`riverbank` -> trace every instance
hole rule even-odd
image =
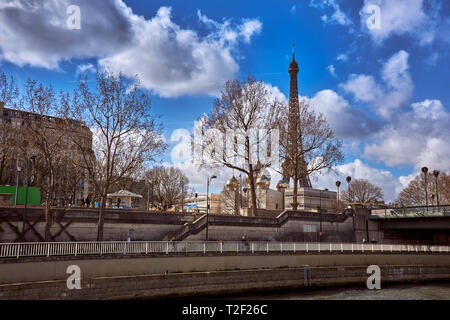
[[[307,267],[224,271],[196,272],[182,273],[120,276],[110,277],[82,278],[81,289],[77,290],[68,290],[66,280],[43,281],[28,283],[16,283],[0,285],[0,299],[151,299],[181,297],[201,295],[236,294],[242,294],[246,292],[265,291],[319,287],[353,285],[361,285],[366,283],[368,277],[367,266],[342,266],[340,267]],[[405,283],[425,281],[442,281],[450,280],[450,265],[445,266],[415,265],[398,265],[394,266],[381,266],[381,280],[383,284],[394,283]]]

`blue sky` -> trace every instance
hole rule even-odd
[[[160,114],[169,148],[160,161],[171,164],[177,162],[172,155],[180,141],[169,141],[178,128],[192,131],[194,120],[211,110],[213,101],[225,80],[245,77],[249,72],[264,81],[276,96],[282,99],[289,94],[289,77],[287,70],[294,44],[299,68],[299,94],[308,101],[313,109],[324,114],[337,135],[345,141],[345,161],[330,172],[317,177],[312,182],[317,187],[334,189],[334,180],[344,181],[346,176],[369,179],[382,187],[387,200],[392,200],[424,164],[432,169],[450,171],[450,110],[449,69],[450,21],[450,2],[441,0],[418,0],[232,1],[163,1],[119,0],[98,1],[78,0],[8,0],[0,5],[0,29],[5,31],[0,36],[0,66],[6,73],[14,75],[21,84],[29,77],[51,84],[57,89],[70,90],[75,86],[78,72],[86,72],[92,76],[92,70],[109,66],[130,76],[138,73],[145,88],[152,93],[154,113]],[[188,164],[175,163],[185,170],[196,190],[202,193],[206,174]],[[69,5],[77,5],[80,9],[81,29],[69,30],[66,23],[69,15],[66,10]],[[214,191],[218,190],[231,173],[220,172]],[[370,5],[378,6],[380,15],[376,17],[364,10]],[[367,19],[373,23],[380,22],[379,28],[368,28]],[[274,185],[279,176],[273,172],[272,179]]]

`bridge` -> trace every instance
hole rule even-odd
[[[382,232],[384,241],[394,242],[415,243],[426,243],[440,245],[450,245],[450,206],[446,205],[445,206],[413,207],[400,208],[398,207],[388,207],[381,209],[372,210],[368,220],[376,223],[378,230]]]

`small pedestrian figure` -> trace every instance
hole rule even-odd
[[[364,237],[362,240],[363,244],[367,243],[366,239]]]
[[[121,199],[119,198],[118,197],[117,204],[117,208],[120,208]]]
[[[87,207],[90,207],[90,199],[88,195],[85,202],[85,203]]]
[[[241,240],[243,244],[244,249],[247,250],[249,249],[249,245],[246,241],[246,238],[244,234],[241,239]]]

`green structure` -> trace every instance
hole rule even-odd
[[[28,190],[28,199],[27,204],[30,205],[40,205],[41,203],[41,199],[40,188],[34,187],[29,187]],[[0,194],[10,194],[12,195],[11,204],[14,205],[15,203],[16,190],[16,186],[0,186]],[[26,187],[19,186],[18,190],[17,205],[24,205],[25,201]]]

